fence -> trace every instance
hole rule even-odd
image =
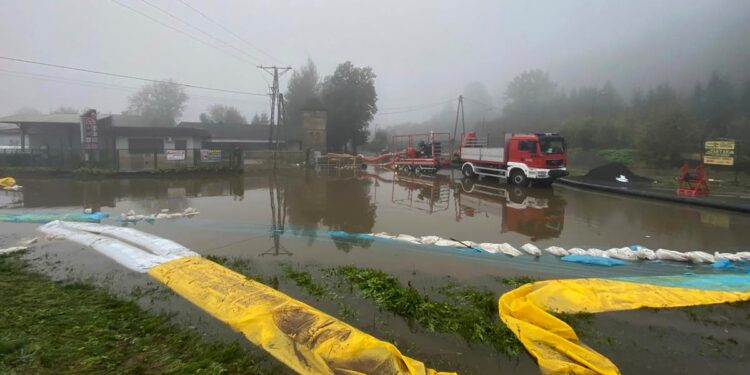
[[[128,172],[166,170],[205,166],[235,166],[240,165],[269,167],[273,165],[274,151],[270,150],[246,150],[242,151],[231,149],[190,149],[174,150],[152,149],[139,149],[97,150],[90,153],[86,162],[82,161],[80,150],[68,150],[64,151],[39,149],[0,149],[0,167],[44,167],[59,170],[73,170],[83,166],[109,169]],[[279,151],[277,155],[277,165],[291,165],[304,162],[306,153],[299,151]],[[237,160],[238,156],[244,160]]]

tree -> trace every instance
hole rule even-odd
[[[746,78],[742,92],[739,97],[738,110],[741,114],[746,116],[750,116],[750,78]]]
[[[308,58],[307,65],[293,72],[292,76],[289,81],[286,95],[284,97],[288,116],[286,124],[287,128],[286,133],[288,142],[301,142],[303,136],[302,123],[302,115],[301,110],[309,106],[318,97],[319,79],[316,66],[312,60]]]
[[[188,98],[182,87],[170,80],[156,82],[145,86],[138,92],[129,98],[129,105],[125,113],[142,116],[147,123],[151,126],[174,126],[177,119],[181,116]]]
[[[322,85],[321,93],[322,101],[328,111],[327,143],[330,149],[338,151],[346,148],[347,143],[351,142],[353,148],[352,151],[356,153],[356,146],[366,143],[369,135],[368,126],[377,110],[377,96],[374,84],[376,76],[370,67],[358,68],[348,61],[339,65],[333,75],[327,77]]]
[[[256,113],[253,117],[251,121],[251,125],[268,125],[269,123],[269,119],[267,114],[265,113],[261,113],[260,115]]]
[[[559,99],[556,83],[552,81],[544,71],[537,69],[524,72],[514,78],[508,86],[505,95],[506,103],[503,109],[505,121],[515,129],[536,130],[542,129],[547,130],[557,128],[560,123],[560,115],[563,109]]]
[[[248,124],[247,119],[235,107],[216,104],[209,107],[207,111],[209,113],[201,113],[200,118],[201,122],[219,124]]]
[[[465,121],[468,128],[474,128],[481,131],[486,129],[481,129],[487,119],[491,117],[491,113],[495,108],[493,105],[493,99],[483,83],[479,82],[471,82],[463,89],[465,116]]]
[[[731,122],[734,116],[735,105],[734,96],[734,89],[732,85],[728,80],[724,79],[715,71],[711,76],[705,90],[703,104],[702,108],[699,108],[699,116],[704,125],[704,129],[703,133],[704,137],[726,137],[728,126]]]
[[[374,134],[372,138],[367,145],[367,149],[371,151],[380,153],[380,152],[388,147],[389,141],[389,134],[385,130],[379,129]]]
[[[682,162],[684,153],[697,151],[700,147],[700,135],[695,119],[683,104],[678,102],[673,102],[657,109],[640,125],[636,143],[639,154],[642,158],[652,164],[678,164]]]
[[[42,112],[34,108],[30,107],[24,107],[17,110],[12,114],[17,115],[38,115],[42,114]]]
[[[79,114],[80,112],[76,109],[72,107],[61,106],[49,112],[52,114]]]

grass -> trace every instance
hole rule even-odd
[[[636,150],[632,149],[603,149],[598,152],[599,155],[605,159],[610,162],[616,162],[621,163],[627,165],[631,165],[635,159],[634,155],[635,155]]]
[[[16,256],[0,256],[0,300],[3,306],[0,310],[0,374],[99,374],[103,373],[128,374],[223,374],[227,373],[264,374],[278,373],[280,369],[267,362],[267,355],[249,352],[237,343],[213,343],[205,341],[194,331],[171,324],[168,316],[152,314],[141,309],[134,303],[121,300],[88,284],[55,282],[40,274],[31,271],[25,262]]]
[[[461,288],[451,285],[438,289],[439,293],[445,297],[446,301],[438,301],[411,287],[401,285],[397,278],[378,270],[345,266],[327,270],[327,272],[343,279],[364,297],[371,300],[380,308],[417,323],[428,331],[458,334],[469,342],[477,342],[491,345],[498,351],[510,356],[514,356],[524,351],[523,347],[516,337],[505,325],[500,322],[497,310],[497,298],[493,293],[469,288]]]

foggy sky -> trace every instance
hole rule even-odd
[[[171,78],[179,82],[266,94],[270,77],[254,66],[260,64],[302,66],[310,56],[316,63],[321,77],[331,73],[337,64],[349,60],[358,66],[371,66],[376,74],[380,113],[399,112],[406,108],[444,101],[456,97],[469,82],[482,81],[498,107],[507,82],[523,70],[538,68],[548,71],[561,86],[602,85],[608,78],[627,97],[631,90],[667,81],[690,88],[697,79],[705,80],[714,68],[732,75],[750,74],[750,48],[736,48],[750,43],[750,1],[738,0],[601,1],[585,0],[553,1],[417,1],[391,0],[367,1],[242,1],[186,1],[277,60],[271,58],[230,35],[175,0],[147,0],[234,46],[230,48],[184,25],[139,0],[117,0],[194,36],[216,47],[207,46],[107,0],[0,0],[0,55],[157,79]],[[7,115],[24,106],[46,111],[62,106],[97,108],[102,113],[119,113],[127,107],[127,98],[144,83],[140,82],[0,60],[0,115]],[[215,102],[238,107],[248,119],[256,112],[268,111],[268,98],[188,89],[190,99],[182,120],[196,121],[199,113]],[[386,126],[409,120],[422,120],[442,108],[438,106],[411,112],[377,116],[373,124]],[[60,78],[91,82],[59,82]],[[45,75],[31,77],[18,72]]]

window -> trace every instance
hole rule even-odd
[[[519,141],[518,145],[518,149],[521,151],[526,151],[532,153],[536,153],[537,151],[536,141]]]
[[[128,138],[128,151],[131,153],[162,153],[164,149],[164,143],[163,139],[159,138]]]
[[[540,139],[541,152],[545,154],[559,154],[565,152],[566,146],[563,138],[556,138],[544,137]]]
[[[173,147],[177,150],[187,150],[187,140],[175,140],[174,143],[175,146]]]

